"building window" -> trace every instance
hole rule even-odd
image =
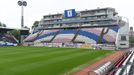
[[[126,36],[121,36],[121,41],[126,41]]]

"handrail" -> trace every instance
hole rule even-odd
[[[127,65],[127,66],[123,72],[123,74],[121,75],[128,75],[132,66],[133,65]]]
[[[132,54],[132,51],[127,58],[123,63],[122,65],[125,66],[129,60]]]
[[[122,70],[122,68],[120,68],[116,71],[115,75],[120,75],[120,73]]]

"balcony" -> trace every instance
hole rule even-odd
[[[46,21],[51,20],[55,20],[62,19],[62,16],[58,16],[60,17],[47,17],[42,19]]]
[[[82,13],[81,12],[80,17],[85,17],[94,16],[107,15],[107,13],[103,12],[101,13]]]

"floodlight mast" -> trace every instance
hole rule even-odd
[[[24,6],[27,6],[27,2],[22,0],[19,0],[18,3],[19,6],[21,6],[21,28],[25,27],[24,26]]]
[[[19,6],[21,6],[21,29],[23,29],[24,25],[24,6],[27,6],[27,2],[23,0],[19,0],[18,3]],[[20,42],[22,45],[24,37],[21,33],[21,35],[20,40],[21,38]]]

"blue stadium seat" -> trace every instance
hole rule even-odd
[[[71,33],[75,34],[77,30],[73,29],[66,29],[68,30],[63,30],[58,34],[71,34],[69,33],[73,34]]]
[[[0,34],[0,46],[13,46],[13,45],[18,43],[11,35],[7,34]]]
[[[99,37],[101,37],[92,33],[81,30],[80,29],[79,35],[85,36],[96,41],[97,43],[99,41]],[[106,42],[106,40],[104,39],[101,41]]]

